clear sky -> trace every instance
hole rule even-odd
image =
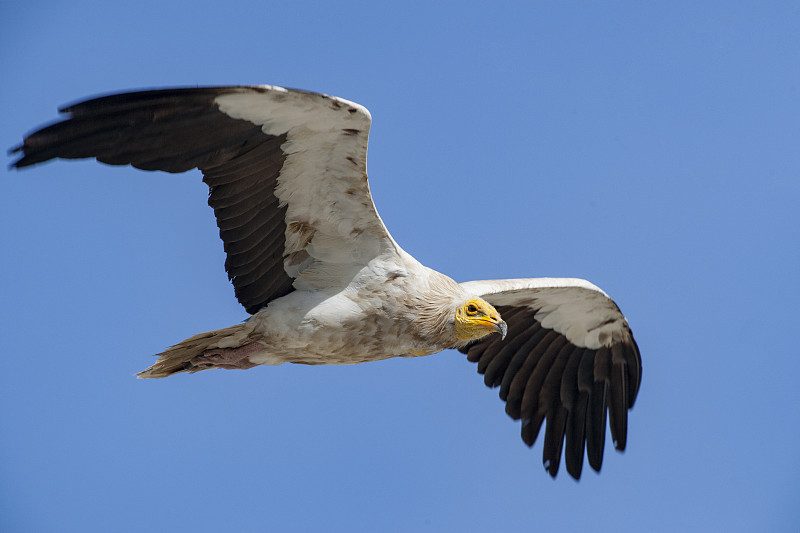
[[[165,380],[135,380],[133,374],[153,363],[152,354],[193,334],[234,324],[246,317],[225,277],[223,250],[198,172],[175,176],[108,167],[92,162],[55,162],[17,173],[3,168],[0,216],[0,325],[4,363],[0,378],[0,530],[10,532],[515,531],[800,531],[800,354],[797,349],[800,285],[800,11],[799,2],[450,2],[202,2],[182,5],[139,2],[0,3],[0,56],[2,64],[0,144],[11,148],[28,130],[55,119],[57,106],[104,92],[160,86],[269,83],[335,94],[368,106],[374,118],[368,167],[377,208],[396,240],[422,262],[459,280],[566,275],[589,279],[611,295],[626,314],[641,349],[644,369],[641,391],[629,419],[628,451],[619,455],[607,444],[603,470],[573,481],[564,470],[552,481],[541,465],[541,441],[528,450],[496,394],[460,352],[347,367],[283,366],[176,376]]]

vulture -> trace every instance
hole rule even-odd
[[[569,278],[537,278],[458,282],[418,262],[394,241],[375,209],[367,178],[367,145],[372,116],[364,106],[330,95],[266,85],[157,89],[102,96],[62,108],[67,117],[26,136],[11,152],[21,154],[11,167],[22,168],[57,158],[95,158],[102,163],[178,173],[198,168],[209,188],[209,206],[213,209],[226,255],[225,268],[238,300],[250,316],[244,323],[190,337],[159,354],[157,362],[137,376],[155,378],[210,369],[248,369],[257,365],[302,364],[354,364],[391,358],[425,356],[453,348],[465,353],[489,387],[498,387],[508,415],[521,421],[521,439],[532,447],[544,422],[543,466],[555,478],[564,451],[567,473],[579,480],[586,453],[590,467],[599,472],[602,465],[607,417],[614,446],[621,451],[626,447],[628,410],[633,407],[641,382],[641,357],[626,319],[609,295],[585,280]]]

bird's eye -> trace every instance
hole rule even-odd
[[[477,313],[478,309],[477,308],[474,304],[469,304],[467,307],[467,312],[471,314],[473,314]]]

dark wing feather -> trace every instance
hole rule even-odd
[[[484,375],[488,387],[500,386],[500,396],[506,403],[506,411],[511,417],[522,421],[521,437],[530,447],[534,444],[542,425],[546,421],[542,461],[552,477],[556,476],[563,452],[568,473],[576,479],[580,478],[585,452],[593,469],[599,471],[602,465],[607,415],[616,449],[625,450],[627,431],[627,411],[633,406],[641,380],[641,361],[638,349],[624,318],[610,299],[600,291],[585,286],[569,287],[570,280],[563,280],[563,286],[553,287],[557,280],[548,280],[544,287],[535,286],[539,280],[500,280],[495,282],[472,282],[461,285],[468,289],[479,288],[476,292],[495,305],[508,326],[508,335],[504,341],[495,335],[484,338],[462,349],[471,361],[478,363],[478,371]],[[575,324],[585,324],[585,343],[578,340]],[[500,288],[489,293],[485,287],[496,282]],[[512,283],[513,290],[502,291],[503,283]],[[530,281],[532,286],[521,290],[518,284]],[[595,337],[589,337],[596,328]]]
[[[209,204],[214,210],[227,256],[225,267],[239,301],[249,313],[253,313],[270,301],[291,291],[293,281],[283,269],[283,235],[286,229],[283,213],[274,194],[276,180],[285,159],[281,146],[285,141],[286,135],[265,135],[259,125],[244,120],[232,118],[219,111],[214,101],[217,96],[250,89],[237,87],[154,90],[101,97],[60,109],[70,117],[27,136],[19,149],[25,154],[13,165],[24,167],[59,157],[69,159],[94,157],[99,161],[113,165],[131,165],[142,170],[159,170],[174,173],[200,168],[210,189]]]

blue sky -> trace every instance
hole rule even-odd
[[[2,171],[0,314],[5,356],[0,381],[0,531],[98,531],[797,531],[800,526],[800,424],[798,331],[800,194],[800,6],[796,2],[548,3],[408,3],[204,2],[180,7],[158,2],[0,4],[0,50],[4,74],[0,142],[10,148],[29,130],[56,117],[56,107],[98,93],[157,86],[270,83],[334,94],[366,105],[374,115],[368,167],[377,208],[398,243],[422,262],[458,280],[556,275],[587,278],[614,297],[628,318],[643,354],[642,390],[629,419],[628,451],[620,455],[607,446],[603,470],[574,482],[563,469],[553,482],[541,466],[541,443],[528,450],[497,396],[459,352],[346,367],[267,366],[247,371],[216,371],[143,382],[132,376],[153,362],[151,355],[193,334],[244,320],[223,270],[224,254],[198,173],[170,176],[82,162],[56,162],[22,172]]]

